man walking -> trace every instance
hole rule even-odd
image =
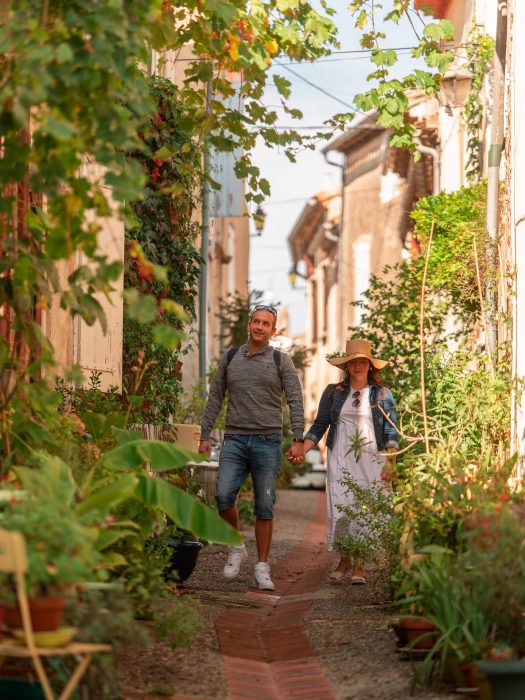
[[[272,349],[268,342],[276,331],[277,310],[273,306],[256,305],[248,323],[248,342],[237,350],[231,349],[223,354],[211,386],[202,422],[199,453],[210,453],[209,436],[228,392],[228,404],[224,440],[220,454],[216,493],[217,507],[222,518],[239,530],[239,515],[235,504],[238,493],[248,474],[252,475],[255,500],[254,512],[256,519],[255,531],[258,559],[254,574],[253,585],[263,590],[274,590],[268,559],[273,530],[273,508],[275,500],[275,485],[280,470],[281,454],[282,412],[281,398],[283,390],[289,407],[294,442],[288,453],[288,457],[304,458],[303,436],[304,420],[302,393],[296,371],[289,356]],[[233,579],[238,575],[242,563],[247,557],[245,545],[231,548],[223,573],[226,578]]]

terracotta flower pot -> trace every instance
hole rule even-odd
[[[3,627],[5,619],[5,604],[1,599],[0,602],[0,642],[3,638]]]
[[[37,632],[44,631],[53,631],[58,629],[61,623],[65,600],[64,596],[46,596],[48,597],[29,598],[29,609],[32,623],[33,631]],[[5,622],[8,627],[16,629],[20,629],[23,627],[20,609],[17,603],[16,605],[7,605],[5,609]]]
[[[430,650],[434,645],[438,632],[434,624],[425,618],[402,618],[401,623],[405,630],[408,641],[411,648],[416,649]]]
[[[479,670],[476,662],[471,661],[466,663],[461,664],[461,669],[464,679],[464,687],[472,689],[477,687],[480,700],[492,700],[492,695],[490,686],[486,674]]]
[[[397,618],[389,623],[391,628],[395,634],[396,638],[396,645],[403,648],[407,646],[409,642],[405,628]]]

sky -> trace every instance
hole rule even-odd
[[[295,290],[291,287],[288,276],[292,262],[287,242],[287,238],[307,201],[321,191],[338,187],[341,183],[341,170],[326,163],[321,151],[327,142],[322,140],[316,151],[304,150],[297,155],[297,162],[292,165],[284,154],[259,144],[254,152],[254,161],[271,185],[271,196],[261,205],[267,215],[262,236],[250,238],[250,287],[264,292],[265,303],[280,303],[289,309],[289,335],[304,333],[306,320],[305,281],[298,277]],[[295,73],[331,94],[332,98],[293,75],[286,68],[273,64],[271,72],[284,76],[292,82],[290,105],[303,111],[303,121],[293,120],[294,126],[321,126],[325,120],[337,113],[351,111],[333,97],[351,105],[354,95],[370,88],[365,76],[373,70],[367,53],[335,53],[312,64],[291,63],[282,59],[276,59]],[[328,3],[338,11],[334,19],[339,31],[340,51],[361,51],[358,31],[353,28],[353,20],[347,8],[348,1],[333,0]],[[389,22],[384,48],[401,48],[413,46],[416,42],[414,31],[406,20],[399,28]],[[413,67],[407,51],[400,51],[397,74],[404,74]],[[279,106],[278,94],[270,78],[264,101],[269,106]],[[278,124],[289,126],[293,121],[284,113]],[[389,9],[391,1],[384,0],[384,13]],[[329,159],[338,160],[338,153],[332,153]]]

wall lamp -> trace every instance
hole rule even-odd
[[[255,228],[255,233],[249,235],[251,236],[261,236],[263,231],[266,218],[266,213],[259,204],[253,216]]]
[[[292,288],[295,288],[296,283],[298,277],[305,280],[309,277],[297,271],[297,263],[294,263],[290,269],[288,273],[290,283]]]
[[[472,75],[470,71],[465,68],[457,68],[445,72],[442,79],[441,84],[442,91],[444,98],[443,103],[448,113],[452,114],[452,108],[460,108],[464,106],[470,93],[472,81]]]

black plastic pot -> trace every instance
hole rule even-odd
[[[202,544],[196,541],[182,540],[173,540],[163,540],[163,544],[169,547],[170,551],[170,564],[165,568],[165,573],[176,579],[177,583],[181,583],[188,579],[194,571]]]
[[[0,680],[0,697],[4,700],[45,700],[44,692],[39,682],[32,682],[26,679],[2,677]]]

